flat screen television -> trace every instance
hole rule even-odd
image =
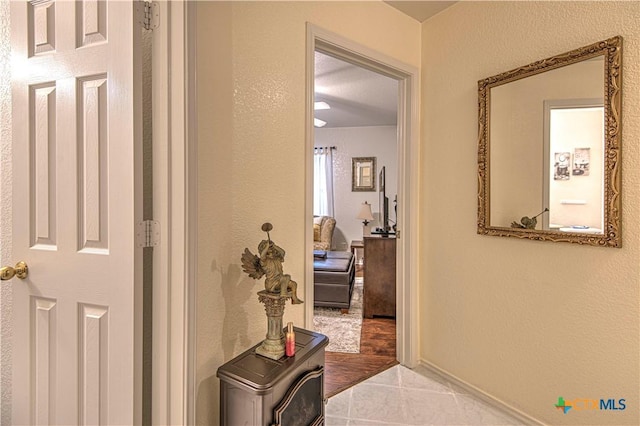
[[[392,229],[389,224],[389,199],[386,195],[386,184],[385,167],[383,166],[380,171],[379,176],[379,202],[380,226],[374,233],[385,235],[392,233]]]

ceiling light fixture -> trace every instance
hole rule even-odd
[[[330,105],[327,103],[323,101],[318,101],[314,103],[314,109],[317,110],[326,110],[330,109]]]
[[[327,123],[324,121],[317,118],[314,118],[314,126],[317,127],[322,127],[326,125]]]

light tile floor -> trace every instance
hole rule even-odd
[[[327,426],[407,425],[518,425],[522,423],[506,414],[493,408],[423,367],[418,367],[413,370],[397,365],[330,398],[326,407],[325,414]]]

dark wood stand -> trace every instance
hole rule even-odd
[[[364,237],[364,283],[363,306],[363,315],[366,319],[375,316],[396,317],[396,239],[394,236],[384,237],[374,236],[376,237]]]
[[[363,260],[363,256],[362,254],[359,258],[358,256],[358,252],[360,249],[361,253],[364,248],[364,242],[361,240],[352,240],[350,245],[350,249],[354,256],[355,263],[356,265],[360,265],[362,263],[358,263]]]
[[[220,367],[217,372],[217,376],[220,380],[220,425],[273,425],[304,424],[318,425],[324,423],[324,376],[325,348],[328,343],[327,336],[302,329],[294,328],[296,336],[296,354],[292,357],[284,357],[278,360],[274,360],[255,354],[256,345]]]

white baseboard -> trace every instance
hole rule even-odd
[[[481,400],[492,407],[510,416],[527,425],[543,426],[546,424],[539,420],[515,408],[501,400],[491,395],[471,384],[461,379],[427,361],[422,358],[419,362],[420,365],[441,377],[447,381],[463,389],[473,396]]]

